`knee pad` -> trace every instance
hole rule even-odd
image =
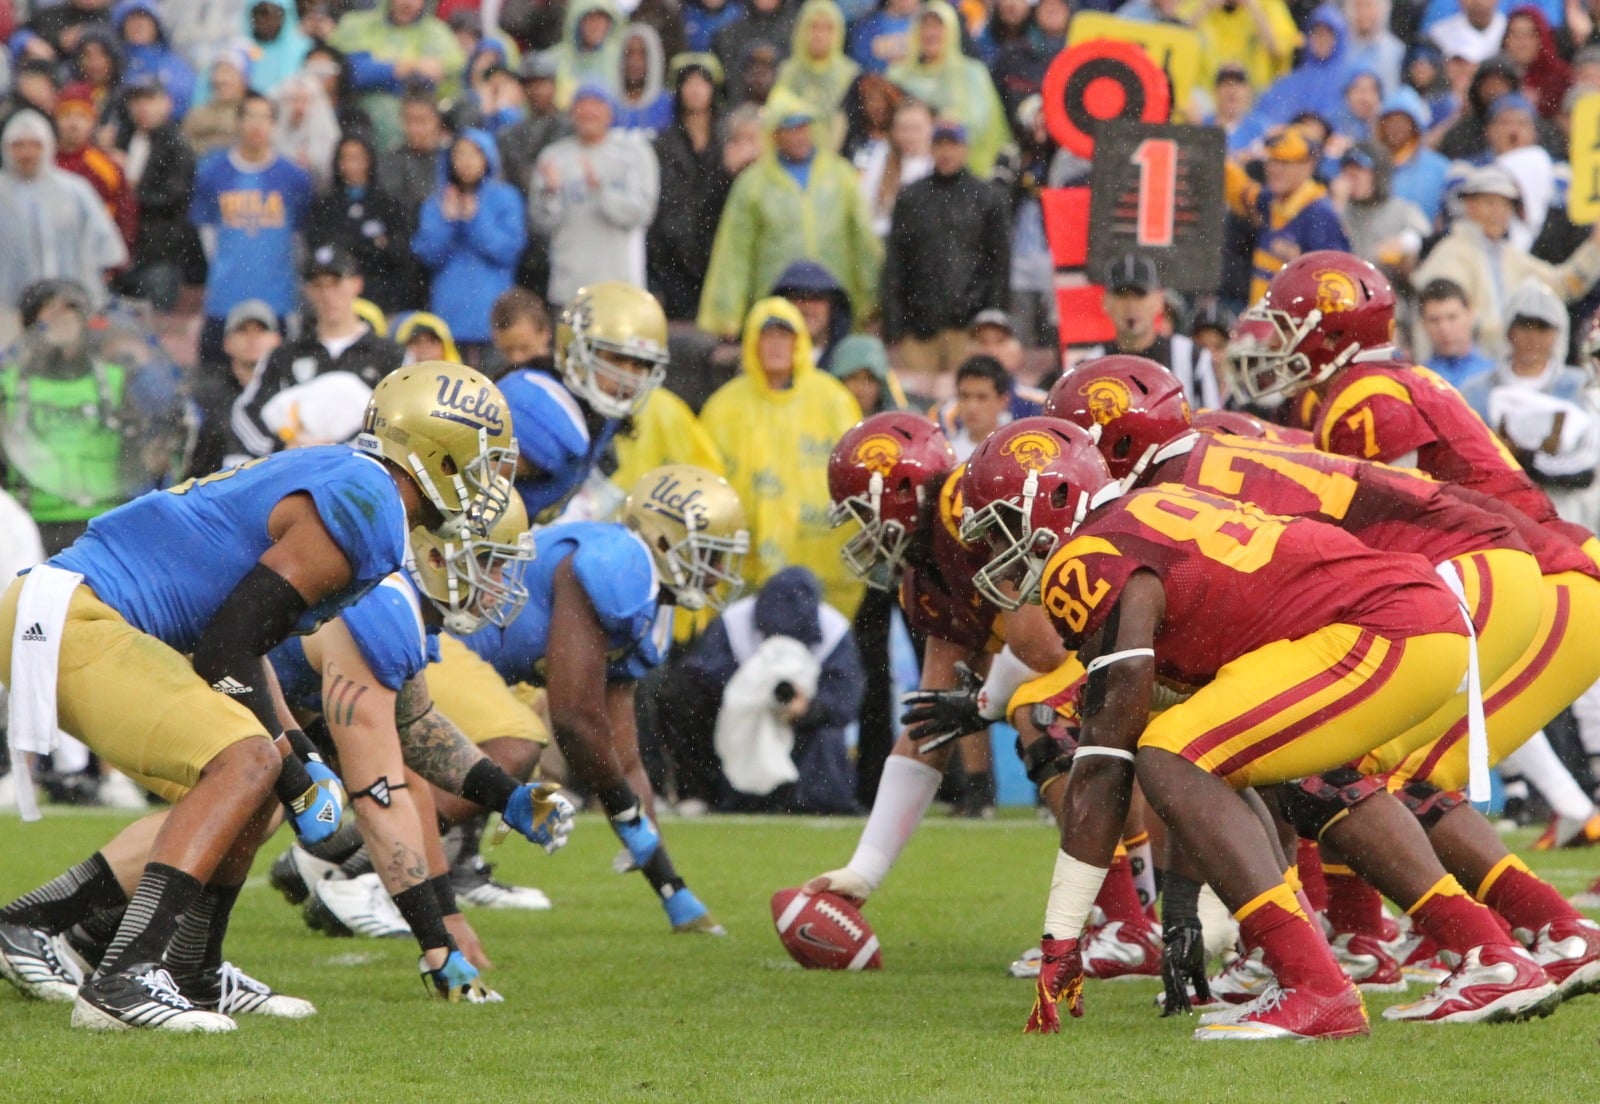
[[[1019,734],[1016,744],[1016,752],[1024,766],[1028,777],[1042,798],[1049,785],[1064,777],[1070,772],[1076,741],[1058,731],[1058,726],[1053,725],[1025,747]]]
[[[1396,796],[1429,833],[1444,815],[1465,801],[1460,791],[1443,791],[1425,782],[1414,780],[1405,785]]]
[[[1341,767],[1282,787],[1280,793],[1282,811],[1301,837],[1310,840],[1318,840],[1328,827],[1365,799],[1385,789],[1383,777],[1375,775],[1363,775],[1351,767]]]

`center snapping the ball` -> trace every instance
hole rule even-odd
[[[781,942],[792,958],[806,969],[852,970],[879,969],[882,965],[878,939],[858,909],[843,897],[832,893],[809,894],[796,887],[776,892],[771,900],[772,916]]]

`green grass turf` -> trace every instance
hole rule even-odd
[[[1590,1102],[1600,1099],[1600,997],[1585,998],[1534,1024],[1425,1028],[1376,1021],[1372,1038],[1320,1046],[1194,1044],[1186,1021],[1161,1021],[1151,1005],[1154,983],[1089,984],[1087,1016],[1049,1039],[1022,1036],[1032,986],[1004,975],[1006,963],[1036,936],[1053,857],[1052,832],[1028,817],[975,825],[933,817],[868,911],[883,944],[884,971],[854,975],[804,972],[792,966],[771,929],[770,893],[848,858],[859,821],[700,820],[667,822],[666,834],[681,870],[732,931],[727,940],[672,935],[640,878],[609,873],[615,842],[596,817],[582,817],[571,846],[553,859],[513,841],[492,854],[506,878],[542,886],[557,904],[550,914],[470,913],[497,965],[491,979],[508,1001],[492,1007],[444,1006],[424,999],[410,941],[330,940],[306,930],[261,876],[287,836],[266,850],[235,915],[229,957],[282,990],[314,999],[321,1015],[299,1023],[246,1018],[236,1033],[222,1037],[95,1036],[69,1031],[67,1006],[32,1004],[0,985],[0,1102],[311,1101],[782,1101],[1151,1101]],[[31,827],[0,817],[0,899],[10,899],[94,849],[123,822],[114,814],[64,812]],[[1600,874],[1600,851],[1534,856],[1534,865],[1570,893]]]

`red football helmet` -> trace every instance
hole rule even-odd
[[[1241,411],[1209,409],[1200,411],[1194,416],[1193,427],[1199,430],[1262,441],[1270,440],[1268,427],[1257,417]]]
[[[887,412],[869,417],[847,431],[829,455],[828,482],[832,504],[828,518],[835,528],[853,518],[861,528],[841,548],[841,557],[853,575],[880,589],[889,589],[926,503],[932,502],[958,462],[940,427],[929,419],[911,413]]]
[[[991,434],[970,457],[960,485],[966,509],[960,536],[964,543],[989,549],[993,556],[974,576],[974,584],[983,596],[1002,610],[1015,610],[1027,601],[1037,602],[1039,585],[1049,557],[1075,529],[1092,507],[1117,496],[1121,489],[1108,470],[1090,434],[1074,424],[1056,418],[1034,417],[1014,421]],[[1008,593],[1001,584],[1014,583],[1016,593]]]
[[[1188,431],[1193,417],[1179,381],[1166,367],[1144,357],[1117,354],[1085,361],[1064,374],[1051,389],[1043,410],[1047,416],[1065,419],[1088,431],[1095,441],[1113,477],[1129,485],[1140,476],[1159,446]]]
[[[1289,262],[1274,276],[1263,299],[1243,313],[1228,348],[1229,367],[1237,390],[1252,402],[1277,394],[1293,394],[1325,381],[1360,354],[1386,348],[1392,341],[1396,297],[1386,277],[1373,265],[1353,255],[1335,251],[1314,251]]]

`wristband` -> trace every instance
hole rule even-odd
[[[274,794],[282,804],[289,806],[313,787],[314,783],[301,759],[295,753],[281,759],[280,773],[274,784]]]
[[[1080,937],[1108,870],[1090,865],[1073,858],[1064,851],[1058,851],[1055,869],[1045,915],[1044,938],[1075,939]]]
[[[460,797],[495,812],[503,812],[512,795],[520,785],[504,769],[486,757],[477,762],[468,772],[463,781]]]
[[[446,873],[429,878],[428,884],[432,887],[438,902],[440,913],[445,917],[458,914],[460,909],[457,903],[453,882],[450,874]]]
[[[444,925],[439,902],[434,887],[430,881],[422,881],[394,895],[392,899],[416,938],[423,952],[442,947],[454,946]]]

